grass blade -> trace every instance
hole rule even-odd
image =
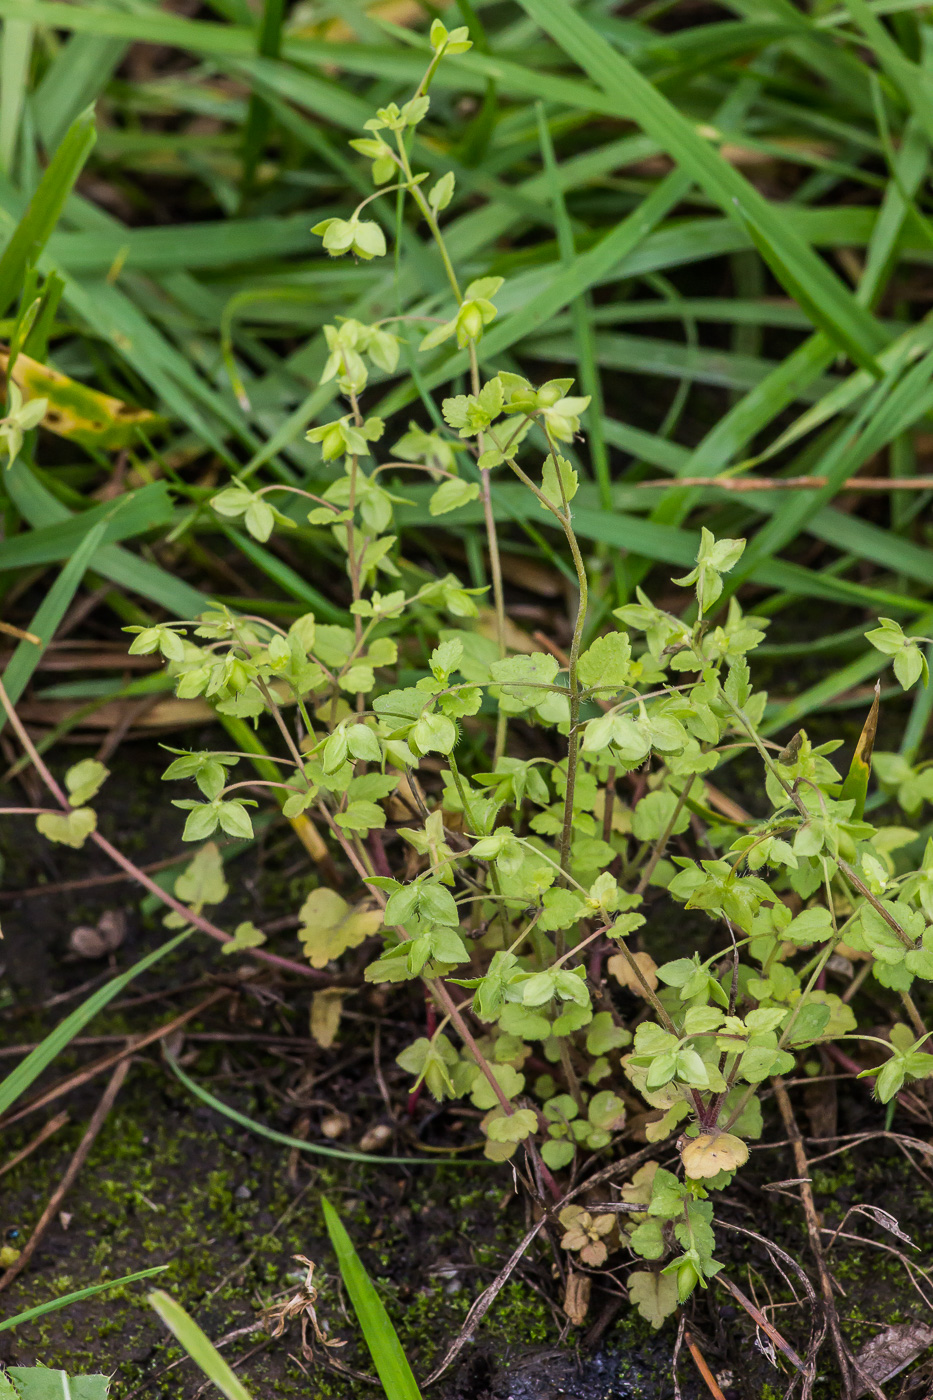
[[[241,202],[246,202],[253,186],[257,169],[269,132],[271,113],[268,103],[254,91],[251,95],[243,142],[243,168]],[[284,11],[284,0],[264,0],[257,49],[259,58],[277,59],[280,51]]]
[[[148,1296],[148,1300],[166,1326],[207,1377],[230,1400],[250,1400],[250,1394],[203,1331],[179,1303],[162,1290],[155,1290]]]
[[[33,617],[28,630],[40,639],[40,644],[25,640],[18,644],[4,672],[3,682],[12,703],[16,704],[22,694],[46,647],[52,639],[79,586],[106,529],[107,519],[99,521],[87,532],[73,555],[61,571]],[[6,715],[0,717],[0,732],[6,723]]]
[[[2,53],[0,57],[0,169],[9,174],[14,162],[28,78],[34,26],[21,20],[8,20],[3,24]]]
[[[115,512],[112,501],[92,507],[85,512],[49,525],[16,535],[0,542],[0,570],[31,568],[69,558],[80,548],[84,539],[97,524],[102,522],[104,527],[100,539],[105,543],[126,539],[170,523],[173,515],[172,503],[164,483],[156,482],[123,496],[120,510]]]
[[[0,1084],[0,1116],[9,1108],[97,1014],[134,979],[178,947],[190,936],[191,930],[186,930],[172,938],[94,993],[53,1030]]]
[[[731,218],[744,219],[755,228],[779,262],[774,272],[790,276],[793,285],[788,290],[803,288],[810,306],[818,308],[823,327],[833,327],[833,340],[870,360],[887,339],[875,320],[783,217],[697,130],[696,125],[671,104],[636,68],[563,0],[519,0],[523,8],[613,99],[619,114],[635,122],[656,140]]]
[[[361,1162],[397,1165],[422,1165],[439,1166],[444,1164],[430,1158],[383,1157],[368,1153],[355,1152],[328,1147],[289,1136],[252,1119],[220,1100],[192,1079],[186,1073],[169,1054],[165,1057],[174,1074],[187,1089],[209,1107],[257,1135],[290,1148],[336,1158]]]
[[[65,203],[89,155],[95,140],[94,112],[89,108],[72,123],[45,172],[25,213],[16,228],[0,260],[0,315],[5,313],[19,293],[26,273],[36,262],[57,223]]]
[[[322,1197],[322,1207],[329,1236],[336,1254],[342,1277],[388,1400],[421,1400],[421,1393],[388,1314],[360,1260],[349,1236],[334,1208],[326,1197]]]
[[[193,618],[210,607],[210,598],[146,559],[141,559],[116,544],[100,544],[93,560],[93,569],[117,584],[164,608],[176,618]],[[65,506],[18,460],[5,474],[5,488],[20,514],[36,529],[71,521],[72,517]]]
[[[161,1264],[114,1280],[90,1286],[50,1300],[9,1318],[0,1321],[0,1331],[8,1330],[54,1311],[118,1287],[150,1277],[167,1269],[169,1264]]]

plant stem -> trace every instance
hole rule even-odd
[[[650,879],[666,848],[672,834],[678,818],[688,798],[695,780],[695,775],[690,775],[679,796],[674,810],[667,826],[660,836],[636,886],[635,893],[641,895],[648,886]]]
[[[719,688],[721,698],[740,723],[758,750],[765,764],[801,816],[808,822],[812,815],[795,789],[781,775],[767,750],[750,721],[741,708],[733,703],[727,695],[724,687],[720,681]],[[897,921],[865,884],[850,864],[840,854],[833,857],[839,870],[847,880],[884,920],[908,949],[914,949],[915,943]],[[697,654],[706,664],[701,651],[697,650]]]
[[[506,622],[501,561],[492,499],[490,470],[482,467],[479,471],[484,521],[489,555],[497,633],[497,641],[500,657],[506,656]],[[463,297],[457,276],[435,214],[419,187],[413,183],[413,173],[404,143],[398,135],[397,144],[401,163],[409,184],[409,189],[428,227],[441,256],[446,274],[458,306],[463,305]],[[497,721],[494,755],[494,767],[504,754],[507,734],[507,716],[500,710]],[[474,395],[478,395],[481,387],[476,342],[470,341],[469,348],[471,387]],[[483,450],[483,434],[478,437],[480,456]]]

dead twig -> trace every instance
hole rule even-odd
[[[726,1276],[719,1274],[716,1281],[727,1289],[760,1329],[765,1333],[773,1344],[780,1350],[802,1375],[806,1376],[811,1367],[803,1360],[751,1300],[749,1300],[739,1287]]]
[[[736,493],[763,491],[767,492],[787,490],[817,490],[827,486],[827,476],[809,475],[788,477],[681,477],[645,480],[637,484],[637,489],[679,489],[685,487],[710,487]],[[849,477],[837,487],[837,492],[863,491],[876,492],[933,490],[933,476],[913,476],[909,477]]]
[[[42,646],[42,639],[36,635],[28,631],[23,630],[10,623],[0,620],[0,632],[14,637],[21,641],[27,641],[38,646]]]
[[[123,1048],[113,1054],[103,1057],[52,1086],[12,1114],[0,1121],[0,1127],[8,1127],[29,1114],[53,1102],[64,1094],[95,1077],[100,1073],[150,1045],[162,1039],[221,999],[231,994],[231,989],[223,989],[215,992],[192,1008],[149,1033],[140,1037],[123,1037]]]
[[[884,1400],[883,1392],[856,1361],[841,1332],[832,1283],[824,1258],[821,1236],[822,1229],[809,1180],[809,1165],[786,1087],[779,1075],[772,1078],[776,1099],[793,1152],[798,1176],[802,1179],[799,1189],[811,1251],[817,1268],[825,1316],[836,1354],[843,1384],[843,1395],[849,1400],[854,1395],[853,1372],[877,1400]]]
[[[503,1268],[492,1282],[476,1299],[470,1309],[460,1332],[441,1362],[423,1383],[424,1387],[434,1383],[450,1366],[473,1335],[476,1329],[531,1244],[548,1221],[548,1217],[544,1214],[526,1234]]]
[[[0,900],[9,902],[40,897],[51,897],[64,893],[95,888],[99,886],[125,882],[135,878],[132,874],[122,871],[110,874],[94,876],[25,888],[0,891]],[[140,867],[144,873],[151,874],[186,862],[190,854],[183,852],[176,856],[159,860]]]
[[[677,1334],[671,1360],[671,1370],[674,1392],[674,1400],[683,1400],[679,1379],[679,1370],[680,1354],[682,1349],[686,1327],[686,1315],[681,1309]]]
[[[698,1369],[714,1400],[725,1400],[723,1393],[692,1336],[690,1330],[684,1329],[684,1340]]]
[[[13,1169],[26,1159],[43,1143],[69,1121],[69,1115],[67,1111],[62,1111],[43,1126],[30,1142],[4,1164],[0,1168],[0,1176]]]
[[[79,1144],[58,1186],[52,1195],[18,1258],[0,1277],[0,1291],[4,1290],[27,1265],[41,1242],[50,1223],[57,1213],[67,1193],[79,1174],[101,1129],[107,1118],[129,1070],[130,1058],[124,1058],[116,1067]]]

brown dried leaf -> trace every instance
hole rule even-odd
[[[592,1267],[600,1267],[605,1263],[608,1257],[608,1250],[606,1244],[601,1240],[589,1241],[580,1251],[580,1257],[582,1262]],[[610,1229],[614,1223],[610,1218]]]
[[[586,1319],[591,1292],[592,1282],[589,1275],[570,1271],[568,1278],[563,1303],[563,1310],[573,1326],[582,1326]]]
[[[933,1344],[933,1327],[923,1322],[892,1325],[873,1337],[861,1347],[856,1356],[857,1363],[877,1384],[882,1385],[907,1367],[925,1350]],[[869,1393],[866,1386],[857,1392],[858,1397]]]
[[[333,1044],[339,1028],[343,1005],[343,994],[341,989],[330,988],[313,993],[310,1010],[310,1034],[323,1049],[329,1049]]]
[[[644,989],[624,955],[620,953],[612,956],[607,963],[607,969],[620,985],[640,996],[644,996]],[[657,965],[649,953],[638,952],[631,955],[641,971],[650,990],[655,991],[658,985]]]

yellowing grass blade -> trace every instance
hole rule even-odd
[[[12,376],[26,400],[43,397],[48,399],[48,408],[41,425],[56,435],[75,441],[82,445],[107,450],[123,448],[134,441],[136,427],[143,427],[152,432],[164,420],[151,411],[133,408],[121,400],[92,389],[20,352],[16,358]],[[0,371],[6,372],[9,356],[0,351]]]
[[[876,682],[873,702],[856,746],[850,766],[841,788],[840,797],[844,800],[854,800],[853,816],[857,819],[862,819],[864,811],[871,768],[871,759],[877,730],[880,704],[880,680]]]

